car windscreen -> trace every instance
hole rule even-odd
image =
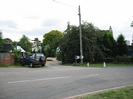
[[[34,54],[30,57],[33,58],[39,59],[40,57],[44,57],[42,58],[46,57],[42,54]]]

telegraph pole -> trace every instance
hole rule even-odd
[[[132,36],[132,41],[131,46],[133,46],[133,33]],[[130,26],[133,27],[133,21],[132,21]]]
[[[82,35],[81,22],[81,17],[80,4],[78,8],[79,22],[79,26],[80,40],[80,63],[83,64],[83,56],[82,43]],[[67,4],[59,1],[58,0],[54,0],[52,1],[63,5],[69,6],[71,6]],[[71,7],[73,7],[72,5]]]
[[[78,10],[79,11],[78,16],[79,14],[79,27],[80,39],[80,61],[82,65],[83,63],[83,56],[82,43],[82,34],[81,21],[81,17],[80,4]]]

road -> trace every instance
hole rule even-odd
[[[131,67],[125,67],[119,68],[121,67],[111,68],[110,67],[104,68],[88,68],[82,67],[62,66],[47,66],[43,68],[0,68],[0,99],[67,99],[77,95],[91,92],[105,89],[131,85],[133,84],[133,68]]]

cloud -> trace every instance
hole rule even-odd
[[[39,38],[37,39],[42,40],[43,39],[43,35],[51,30],[51,28],[47,27],[44,28],[42,27],[38,28],[36,28],[32,30],[26,31],[21,32],[21,35],[23,35],[23,34],[27,36],[30,40],[33,40],[35,38]]]
[[[38,39],[42,41],[44,34],[50,32],[48,31],[55,30],[64,31],[66,27],[66,23],[62,22],[58,19],[55,19],[49,18],[44,21],[43,19],[35,19],[38,17],[26,17],[28,18],[24,18],[22,22],[22,20],[19,21],[19,24],[15,25],[16,24],[12,25],[14,24],[10,24],[14,22],[9,21],[3,22],[4,21],[0,21],[1,22],[0,27],[4,26],[3,27],[5,28],[2,28],[2,33],[3,31],[4,38],[10,38],[14,41],[19,41],[22,36],[22,35],[26,35],[30,40],[33,40],[35,38],[40,38]],[[15,28],[16,27],[18,28]]]
[[[6,29],[16,29],[17,28],[17,24],[13,21],[9,20],[3,20],[1,21],[0,22],[0,28],[3,29],[3,28]]]
[[[37,28],[35,28],[31,30],[26,31],[28,30],[21,32],[22,35],[22,33],[26,35],[27,36],[32,40],[35,38],[39,38],[39,40],[42,40],[44,35],[45,34],[51,31],[52,30],[58,30],[63,32],[65,30],[66,26],[63,25],[60,21],[61,20],[53,19],[47,19],[46,21],[42,22],[42,24]]]
[[[38,16],[28,16],[24,18],[34,20],[40,19],[40,17]]]
[[[50,30],[57,29],[62,31],[66,29],[67,23],[69,20],[70,24],[78,25],[78,6],[80,3],[81,9],[81,16],[82,20],[86,20],[86,21],[94,23],[94,25],[100,28],[101,29],[108,29],[111,24],[112,27],[116,38],[118,36],[118,34],[123,33],[127,39],[131,40],[131,36],[133,32],[133,28],[127,27],[130,26],[130,22],[133,21],[132,16],[133,18],[133,14],[131,13],[133,8],[132,4],[132,0],[65,0],[16,0],[0,0],[1,1],[0,12],[1,12],[0,19],[0,30],[2,30],[5,37],[10,37],[11,39],[18,40],[21,35],[25,34],[30,37],[43,37],[44,33],[48,33]]]
[[[60,22],[58,19],[48,19],[44,21],[42,25],[44,27],[50,27],[59,26]]]

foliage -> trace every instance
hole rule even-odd
[[[0,51],[2,51],[2,48],[4,44],[4,41],[1,37],[0,40]]]
[[[97,33],[100,31],[100,30],[91,24],[86,22],[85,21],[82,25],[82,32],[83,50],[84,62],[90,62],[103,61],[104,57],[104,56],[102,52],[102,51],[98,45],[97,47],[97,37],[98,39],[97,35],[101,35]],[[66,34],[64,35],[64,39],[62,41],[60,48],[61,49],[62,61],[64,63],[73,63],[75,60],[75,56],[80,56],[79,45],[80,47],[79,42],[79,28],[76,26],[69,26],[69,29],[66,30]],[[99,57],[101,58],[98,58]]]
[[[19,51],[14,49],[13,51],[14,55],[15,63],[16,64],[20,63],[20,59],[22,55],[23,54]]]
[[[27,52],[31,52],[32,50],[32,44],[29,40],[29,38],[24,35],[23,35],[19,42],[17,43]]]
[[[103,92],[98,93],[90,95],[83,96],[74,98],[75,99],[132,99],[133,97],[133,87],[131,86],[132,87],[128,87],[114,90]]]
[[[120,58],[121,59],[120,60],[125,59],[127,63],[128,62],[131,62],[131,59],[127,58],[124,57],[125,54],[126,56],[128,51],[124,36],[122,34],[118,36],[117,41],[114,40],[112,31],[108,30],[101,30],[96,27],[92,24],[85,22],[82,25],[82,36],[83,50],[84,62],[88,62],[92,63],[94,62],[96,63],[105,61],[108,62],[114,62],[118,59],[119,60],[120,59],[116,57],[117,56],[123,56],[123,58]],[[60,51],[61,51],[59,56],[61,56],[62,62],[63,63],[71,63],[75,62],[75,56],[80,56],[80,52],[79,35],[79,29],[77,26],[69,25],[70,26],[66,29],[64,37],[60,46]],[[123,61],[124,63],[124,60]]]
[[[66,31],[67,34],[65,34],[61,44],[60,46],[62,61],[64,63],[68,63],[69,62],[71,63],[76,60],[74,59],[76,55],[79,55],[79,37],[78,28],[75,26],[70,26],[69,30]]]
[[[60,42],[63,37],[63,33],[57,30],[53,30],[49,32],[44,35],[43,42],[44,50],[46,55],[49,56],[55,56],[56,52],[56,48],[58,47]]]
[[[116,56],[115,60],[113,61],[116,63],[125,63],[130,64],[128,63],[133,63],[133,57],[127,56]]]
[[[8,52],[12,51],[13,47],[12,45],[12,41],[8,38],[4,39],[0,38],[0,52]]]
[[[128,50],[127,47],[125,39],[123,35],[121,34],[120,34],[117,39],[117,55],[124,56],[122,55],[127,55]]]
[[[104,47],[103,51],[104,51],[106,59],[108,57],[114,57],[116,52],[115,53],[116,47],[116,43],[113,37],[112,33],[108,32],[106,32],[103,37],[103,42],[102,43]]]
[[[16,42],[15,40],[12,44],[14,48],[16,48],[18,44],[17,40]]]

